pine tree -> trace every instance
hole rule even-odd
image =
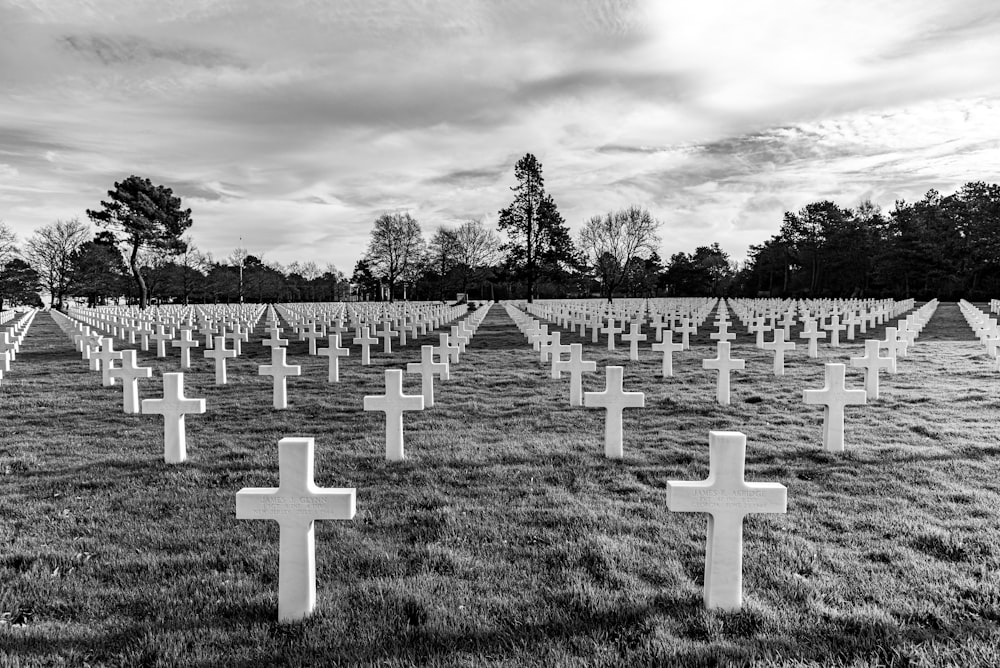
[[[527,300],[533,302],[537,280],[543,275],[554,276],[567,266],[576,266],[575,251],[564,221],[550,195],[545,193],[541,164],[529,152],[515,164],[515,177],[518,184],[510,188],[515,194],[513,202],[507,207],[499,211],[498,227],[508,235],[509,242],[503,247],[507,254],[507,264],[523,276],[527,284]]]

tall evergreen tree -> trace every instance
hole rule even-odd
[[[527,285],[527,300],[534,301],[537,280],[542,274],[555,275],[559,270],[576,264],[575,251],[564,221],[550,195],[545,192],[541,163],[529,152],[515,164],[515,176],[518,185],[510,187],[515,194],[513,202],[507,207],[499,211],[498,227],[507,234],[509,241],[504,247],[508,265],[524,278]]]

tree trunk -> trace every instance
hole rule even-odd
[[[140,293],[139,298],[139,304],[140,310],[146,310],[148,303],[148,298],[147,287],[139,269],[137,257],[140,243],[135,239],[132,240],[133,245],[130,257],[130,267],[134,278],[138,284]]]

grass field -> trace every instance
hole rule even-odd
[[[0,394],[0,666],[320,665],[663,665],[942,666],[1000,665],[1000,435],[1000,377],[978,342],[947,340],[969,335],[952,305],[944,305],[895,375],[881,375],[881,400],[847,410],[846,453],[834,456],[820,450],[822,408],[803,404],[801,390],[823,386],[823,363],[863,355],[861,340],[807,359],[803,342],[786,357],[786,377],[771,376],[771,354],[756,350],[742,328],[732,354],[747,360],[745,373],[734,372],[730,407],[715,404],[715,375],[701,368],[701,359],[715,356],[703,327],[691,350],[674,355],[674,378],[659,378],[660,356],[645,348],[641,362],[586,342],[585,358],[626,367],[625,389],[646,392],[646,409],[625,411],[625,461],[603,458],[603,411],[568,407],[568,379],[552,381],[501,306],[494,306],[448,382],[437,382],[435,408],[405,415],[406,462],[389,465],[384,459],[383,414],[361,412],[363,395],[383,393],[383,370],[419,360],[418,344],[436,342],[436,333],[361,368],[357,347],[341,363],[341,383],[326,384],[326,358],[308,358],[305,341],[290,344],[288,357],[304,374],[288,381],[289,410],[272,410],[270,378],[256,375],[270,350],[260,345],[261,327],[229,370],[229,386],[215,387],[212,365],[196,351],[195,369],[186,375],[187,396],[206,398],[208,413],[187,417],[188,463],[163,464],[162,417],[123,415],[120,387],[104,388],[48,314],[39,314]],[[235,494],[240,488],[277,486],[277,440],[289,436],[315,437],[317,485],[357,488],[357,516],[351,522],[316,522],[318,610],[305,624],[277,624],[277,523],[235,520]],[[747,480],[779,482],[788,487],[788,514],[750,516],[744,525],[744,609],[738,613],[706,612],[702,603],[706,516],[666,511],[666,481],[703,479],[707,475],[709,430],[733,430],[747,433]],[[140,352],[140,361],[161,370],[178,370],[177,352],[164,361]],[[142,397],[160,396],[159,375],[139,384]],[[604,372],[584,375],[584,390],[603,389]],[[861,370],[848,369],[849,386],[862,387]],[[407,392],[419,392],[419,375],[406,376]]]

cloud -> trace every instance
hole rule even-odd
[[[238,61],[219,49],[189,46],[158,44],[150,40],[135,36],[116,36],[96,34],[82,35],[71,34],[60,37],[58,42],[73,54],[95,59],[105,66],[130,65],[144,64],[156,61],[166,61],[193,67],[203,67],[238,66]]]
[[[735,257],[779,228],[781,213],[826,197],[848,207],[868,196],[887,208],[898,197],[915,198],[933,186],[946,193],[967,181],[1000,173],[1000,84],[992,64],[1000,61],[999,11],[971,1],[890,0],[878,3],[780,2],[730,3],[723,11],[712,3],[594,0],[563,2],[439,0],[252,3],[135,0],[56,3],[23,0],[0,5],[0,189],[6,206],[0,215],[26,237],[33,227],[94,208],[114,182],[134,173],[172,187],[194,211],[196,244],[223,257],[239,243],[276,261],[331,259],[348,266],[363,252],[372,221],[384,210],[408,210],[429,230],[479,217],[493,225],[497,210],[509,204],[515,160],[530,151],[543,162],[546,185],[573,231],[592,215],[634,204],[645,206],[668,226],[663,256],[717,239]]]

